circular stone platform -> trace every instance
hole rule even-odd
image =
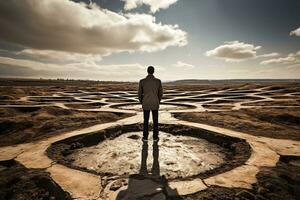
[[[174,104],[176,105],[168,104],[160,104],[159,109],[160,111],[164,110],[163,111],[173,110],[186,109],[190,107],[191,107],[193,106],[185,105],[181,105],[177,104],[179,105]],[[142,105],[140,104],[129,104],[124,105],[116,106],[117,108],[127,110],[131,110],[142,111]]]
[[[172,179],[192,176],[215,168],[219,166],[224,162],[226,150],[216,144],[210,143],[206,140],[188,136],[176,136],[168,133],[160,132],[159,150],[159,162],[160,174]],[[87,147],[78,149],[66,158],[73,161],[72,165],[94,171],[98,173],[117,175],[118,176],[139,173],[141,166],[141,161],[143,145],[141,138],[142,132],[133,132],[129,133],[125,133],[111,140],[107,139],[95,146]],[[153,160],[153,150],[152,139],[148,143],[148,152],[147,167],[149,173],[151,171]],[[144,144],[144,150],[147,150],[146,147]]]

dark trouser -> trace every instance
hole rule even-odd
[[[158,126],[158,110],[152,110],[153,127],[153,139],[158,139],[158,133],[159,135]],[[143,110],[144,116],[144,120],[143,133],[143,137],[144,139],[148,139],[149,131],[148,132],[149,120],[150,110]]]

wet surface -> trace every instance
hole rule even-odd
[[[225,156],[224,152],[227,150],[215,144],[210,143],[206,140],[187,136],[175,136],[171,134],[163,132],[160,132],[159,151],[159,164],[161,173],[172,179],[176,178],[192,176],[215,168],[221,165],[224,161]],[[141,141],[142,132],[135,132],[131,133],[126,133],[114,139],[106,140],[95,146],[88,147],[79,149],[65,159],[74,160],[73,165],[95,171],[99,173],[104,173],[121,176],[139,172],[141,165],[141,150],[144,147]],[[150,171],[153,161],[153,150],[152,139],[147,146],[148,154],[148,162],[147,167]]]
[[[162,111],[171,110],[184,109],[187,107],[183,105],[166,105],[162,104],[159,109],[160,111],[164,110]],[[131,110],[143,111],[142,110],[142,106],[139,104],[135,104],[137,105],[126,105],[117,107],[120,109]]]

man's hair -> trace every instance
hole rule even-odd
[[[147,69],[148,74],[153,74],[154,72],[154,67],[153,66],[149,66]]]

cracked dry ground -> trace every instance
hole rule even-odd
[[[150,140],[148,144],[143,144],[140,139],[142,132],[142,112],[136,96],[137,85],[130,83],[114,84],[110,83],[94,85],[79,83],[71,85],[41,86],[1,86],[0,111],[1,115],[0,128],[0,195],[2,199],[299,199],[300,183],[300,86],[296,84],[236,84],[184,85],[166,84],[159,117],[160,122],[161,140],[156,144]]]

